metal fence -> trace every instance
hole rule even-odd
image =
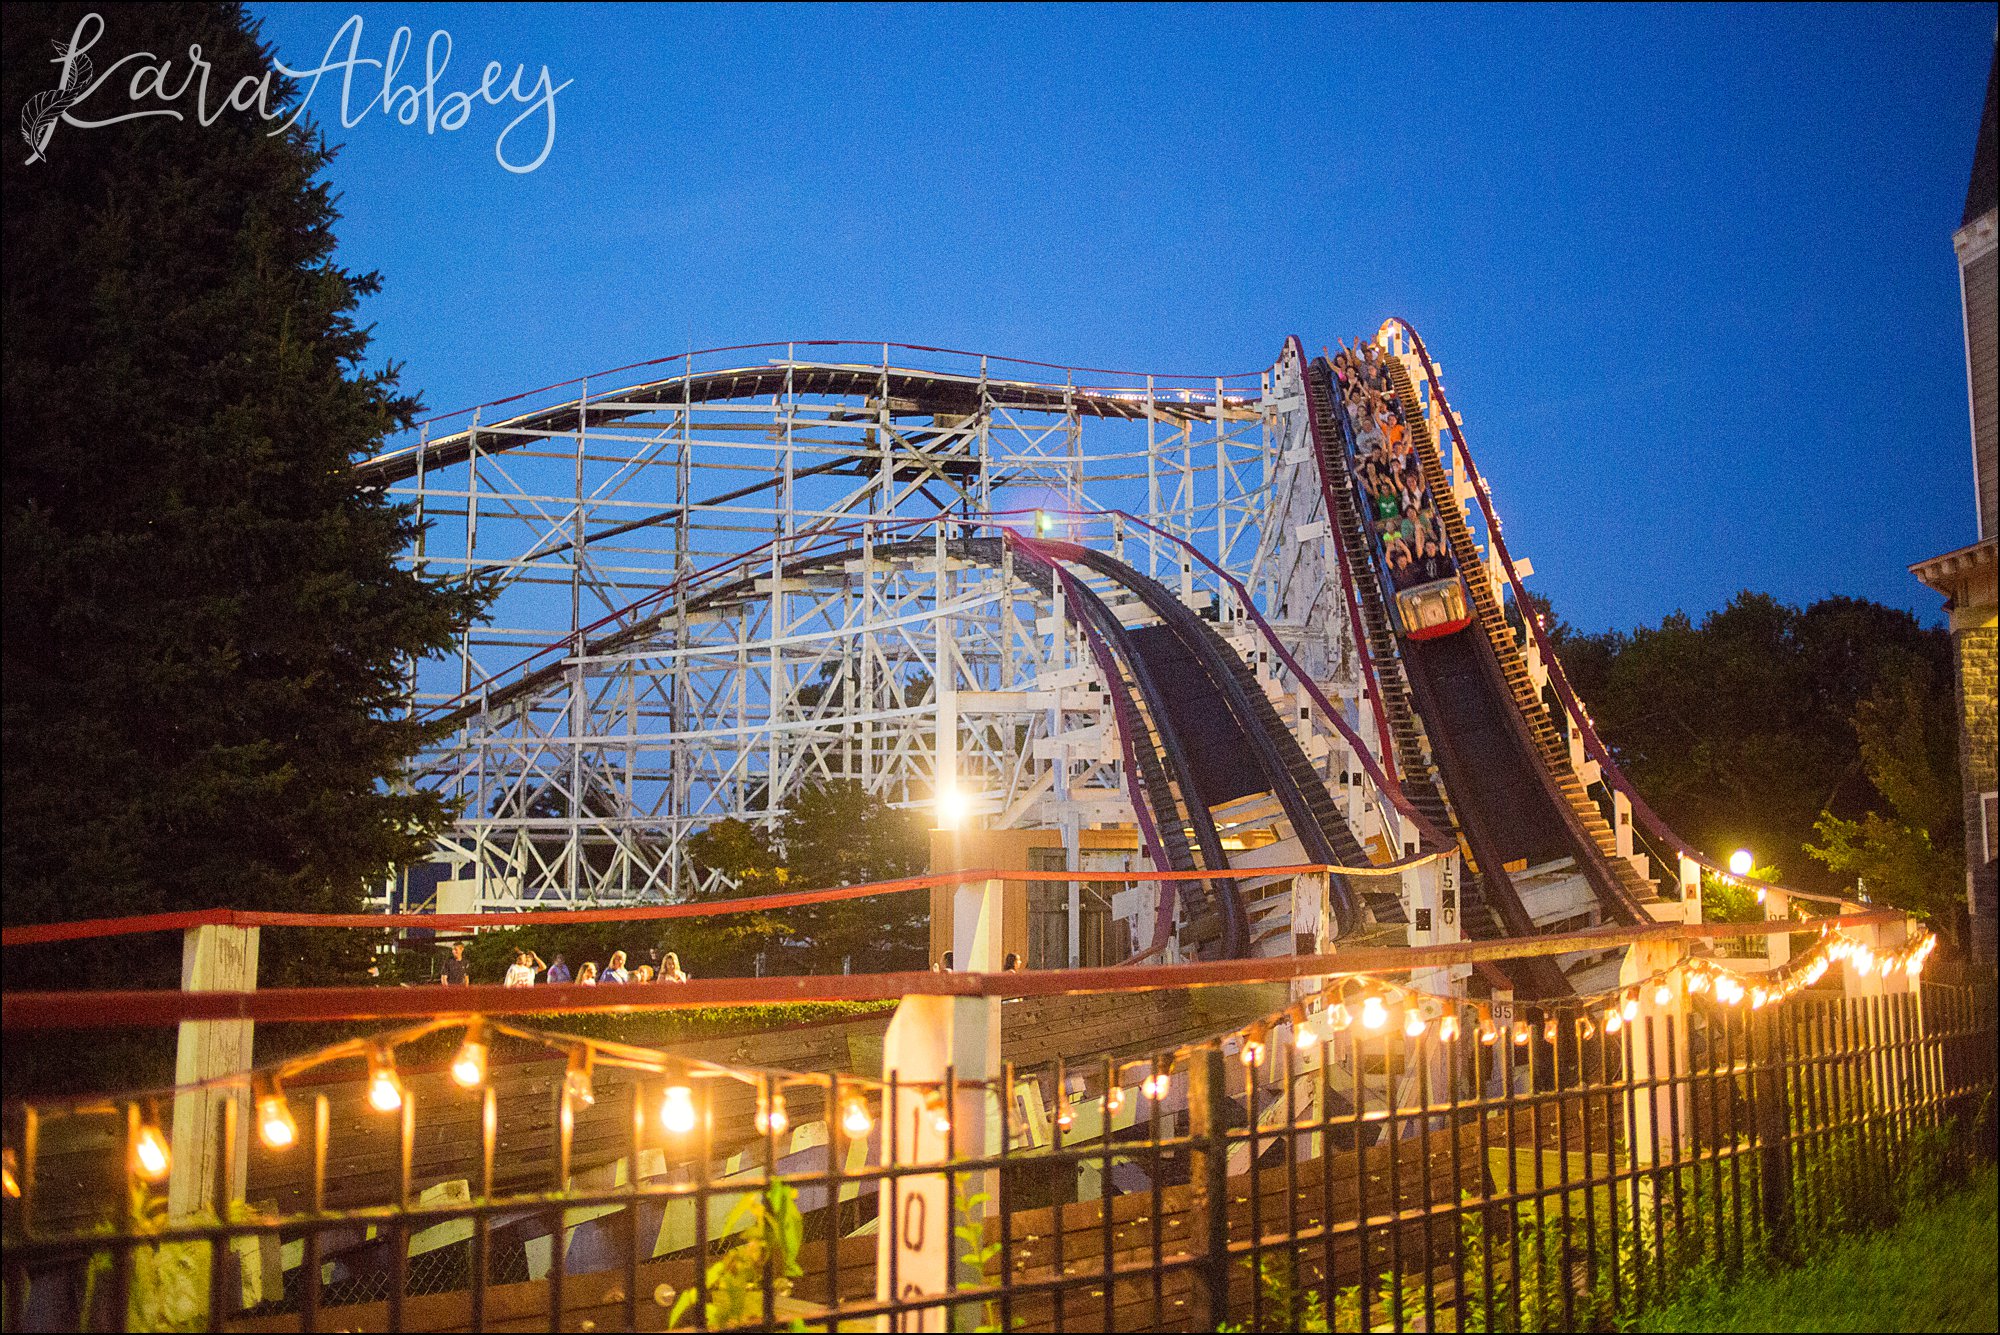
[[[1991,1153],[1996,1004],[1991,980],[1967,975],[1897,995],[1852,997],[1813,987],[1755,1011],[1689,998],[1615,1026],[1571,1009],[1521,1012],[1444,1037],[1437,1022],[1409,1035],[1397,1023],[1260,1027],[1153,1057],[1003,1071],[995,1081],[880,1082],[847,1075],[696,1068],[576,1074],[575,1054],[539,1084],[475,1087],[479,1155],[468,1180],[430,1180],[428,1120],[444,1101],[413,1076],[392,1113],[365,1109],[365,1080],[299,1100],[296,1197],[246,1207],[228,1181],[253,1138],[235,1099],[220,1102],[213,1209],[168,1216],[146,1143],[158,1110],[125,1103],[11,1109],[4,1251],[7,1330],[154,1327],[175,1319],[216,1330],[644,1329],[743,1327],[1048,1330],[1157,1329],[1527,1330],[1612,1328],[1699,1275],[1799,1253],[1825,1233],[1874,1219],[1906,1184]],[[532,1123],[552,1132],[544,1182],[525,1181],[509,1161]],[[943,1153],[908,1159],[916,1133],[942,1139]],[[360,1179],[380,1180],[378,1200],[354,1199]]]

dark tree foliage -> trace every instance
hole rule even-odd
[[[1855,820],[1824,812],[1816,825],[1823,841],[1807,845],[1807,852],[1837,875],[1863,882],[1871,898],[1921,914],[1958,935],[1958,911],[1964,904],[1963,812],[1957,758],[1960,721],[1954,692],[1925,659],[1912,655],[1890,663],[1882,681],[1855,709],[1854,724],[1866,776],[1886,802]]]
[[[1787,881],[1808,889],[1848,889],[1854,880],[1804,853],[1823,811],[1845,821],[1895,809],[1896,794],[1882,792],[1864,755],[1857,722],[1879,690],[1918,671],[1950,681],[1949,643],[1942,630],[1922,627],[1910,613],[1854,598],[1832,597],[1800,609],[1748,591],[1700,620],[1675,612],[1656,626],[1587,636],[1555,621],[1553,640],[1570,679],[1623,768],[1647,800],[1680,835],[1713,855],[1747,845]],[[1953,756],[1945,755],[1946,774],[1956,774]]]
[[[893,808],[852,780],[834,780],[799,792],[774,834],[732,819],[711,826],[693,839],[689,852],[697,865],[721,871],[739,884],[731,897],[767,894],[782,889],[820,889],[921,875],[928,867],[928,839],[919,815]],[[671,922],[666,935],[691,970],[699,965],[705,973],[747,973],[758,949],[767,950],[766,966],[774,972],[838,973],[845,964],[856,973],[924,967],[928,951],[928,893],[915,891],[761,913]]]
[[[333,153],[306,124],[278,136],[252,113],[230,111],[208,125],[153,117],[95,129],[59,126],[43,161],[28,164],[21,144],[5,155],[4,430],[4,914],[8,924],[216,906],[346,912],[393,861],[419,856],[446,812],[435,796],[389,788],[425,732],[400,716],[407,659],[444,649],[489,593],[397,567],[414,530],[410,513],[355,485],[349,463],[410,422],[418,401],[398,390],[396,368],[364,369],[370,339],[354,312],[379,281],[334,262],[336,208],[322,173]],[[110,8],[100,65],[137,49],[176,59],[175,85],[196,42],[212,65],[211,104],[243,75],[263,73],[270,55],[237,5]],[[149,935],[87,946],[9,951],[8,986],[176,986],[180,940]],[[56,81],[50,43],[68,40],[86,6],[11,6],[4,29],[6,107],[17,108]],[[330,932],[299,940],[266,931],[261,975],[267,985],[359,977],[365,944]]]
[[[603,966],[614,950],[624,950],[633,968],[671,950],[695,977],[751,976],[761,957],[765,973],[787,975],[838,973],[845,966],[858,973],[925,967],[928,950],[928,891],[917,890],[829,904],[686,917],[650,922],[536,926],[481,932],[465,951],[474,981],[498,982],[518,949],[534,950],[547,963],[560,951],[573,971],[586,959]],[[697,872],[721,872],[728,882],[721,888],[688,893],[689,902],[716,904],[786,891],[828,888],[921,875],[928,867],[928,836],[921,816],[893,808],[852,780],[833,780],[799,791],[773,830],[734,818],[716,821],[690,838],[687,853]],[[413,953],[399,961],[411,982],[431,979],[434,961]]]
[[[917,876],[928,869],[929,853],[925,823],[917,812],[896,809],[869,795],[857,781],[836,781],[799,793],[781,831],[792,884],[807,887],[829,887]],[[798,908],[801,934],[817,944],[825,971],[836,971],[846,959],[855,973],[924,967],[928,952],[928,892],[916,891]]]
[[[662,940],[681,957],[685,970],[699,969],[705,976],[748,976],[755,972],[759,953],[765,955],[765,967],[772,972],[792,972],[783,958],[798,926],[794,910],[724,913],[715,916],[674,920],[662,924]],[[689,839],[688,856],[698,869],[719,871],[734,883],[734,888],[691,895],[691,899],[717,901],[776,893],[793,887],[775,842],[763,829],[738,819],[724,819],[709,826]]]

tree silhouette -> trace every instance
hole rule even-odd
[[[85,130],[63,125],[38,162],[17,151],[4,159],[4,510],[4,914],[8,924],[213,906],[348,912],[393,863],[420,858],[449,812],[437,797],[395,782],[430,732],[403,713],[409,659],[444,650],[489,596],[485,587],[412,572],[397,560],[416,534],[411,513],[356,485],[349,465],[410,422],[419,402],[399,388],[396,368],[364,369],[371,338],[354,313],[379,280],[337,265],[328,148],[305,122],[280,135],[251,113],[228,112],[208,124],[151,117]],[[103,42],[120,50],[184,51],[197,42],[225,87],[270,67],[255,28],[233,4],[113,8]],[[157,935],[9,954],[8,986],[175,986],[181,943]],[[3,33],[5,103],[16,107],[51,83],[50,40],[67,40],[87,6],[12,6]],[[355,979],[366,969],[366,945],[347,934],[264,933],[261,977],[268,984]],[[40,1079],[44,1091],[103,1067],[127,1084],[167,1075],[170,1046],[149,1035],[130,1061],[81,1060],[73,1043],[6,1063],[9,1089]]]

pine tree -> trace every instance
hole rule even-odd
[[[217,906],[348,912],[393,862],[418,856],[448,812],[435,795],[397,790],[396,779],[427,733],[403,714],[409,661],[445,649],[491,590],[410,571],[397,563],[416,532],[410,511],[356,485],[349,465],[409,423],[419,403],[399,388],[396,366],[367,369],[370,335],[354,316],[379,279],[335,264],[334,199],[321,175],[334,155],[307,120],[278,136],[253,113],[229,111],[207,124],[150,117],[101,128],[57,127],[40,162],[17,146],[5,159],[4,431],[4,917],[9,924]],[[272,55],[237,5],[112,8],[98,50],[105,63],[137,49],[176,59],[176,84],[194,42],[212,65],[211,103],[245,74],[262,74]],[[180,940],[149,935],[92,945],[8,951],[8,986],[175,986]],[[67,41],[87,6],[13,6],[4,33],[6,105],[16,108],[57,83],[50,43]],[[366,967],[354,934],[264,933],[262,983],[354,981]]]

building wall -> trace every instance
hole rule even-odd
[[[1053,829],[1030,828],[1002,830],[935,830],[931,832],[931,873],[941,873],[973,869],[1028,870],[1033,849],[1062,849],[1062,833]],[[1028,899],[1026,882],[1007,882],[1002,889],[1002,952],[1028,953]],[[930,956],[935,962],[952,949],[954,887],[942,886],[931,889]],[[1132,830],[1081,830],[1077,839],[1083,851],[1118,851],[1137,850]]]
[[[2000,283],[2000,252],[1993,247],[1994,216],[1989,213],[1983,220],[1983,253],[1961,267],[1978,526],[1978,536],[1982,539],[2000,533],[2000,514],[1995,511],[2000,494],[2000,466],[1996,466],[1996,413],[2000,413],[1996,385],[2000,383],[2000,301],[1996,301],[1996,285]]]
[[[1995,693],[2000,689],[2000,631],[1990,593],[1983,607],[1958,609],[1953,617],[1961,728],[1960,764],[1964,802],[1965,837],[1971,922],[1977,946],[1987,959],[1995,958],[1996,927],[2000,927],[2000,898],[1996,898],[1996,864],[1989,857],[1983,844],[1992,837],[1982,826],[1982,796],[2000,787],[2000,704]]]

